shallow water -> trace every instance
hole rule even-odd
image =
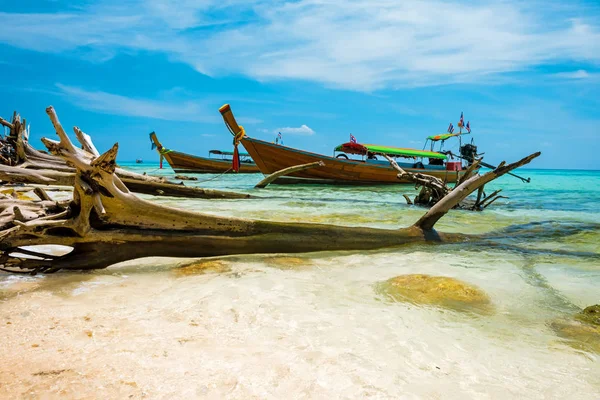
[[[600,356],[558,336],[551,326],[553,321],[569,318],[585,306],[600,303],[600,171],[558,171],[520,170],[519,174],[533,178],[529,185],[507,176],[488,186],[490,192],[499,187],[511,199],[499,201],[483,213],[453,211],[439,222],[438,230],[483,234],[520,225],[491,236],[485,244],[423,245],[369,252],[325,252],[303,255],[263,255],[219,257],[212,262],[198,264],[198,260],[157,258],[127,262],[102,271],[29,277],[0,275],[0,334],[4,340],[0,370],[0,398],[22,397],[133,398],[341,398],[597,398],[600,391]],[[424,211],[405,204],[401,194],[415,195],[411,185],[374,187],[272,186],[260,191],[251,190],[261,175],[198,175],[197,186],[253,193],[264,199],[215,201],[156,198],[158,202],[213,214],[283,221],[300,221],[389,228],[411,225]],[[377,284],[405,273],[453,277],[481,289],[491,300],[493,311],[482,315],[428,305],[390,301],[376,291]],[[130,168],[150,173],[156,166],[133,164]],[[174,176],[170,169],[152,172]]]

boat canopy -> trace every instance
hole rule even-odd
[[[230,151],[215,150],[211,150],[210,149],[209,154],[224,155],[228,155],[233,156],[234,153]],[[239,156],[249,156],[249,154],[247,153],[239,153]]]
[[[338,146],[333,150],[353,154],[357,154],[366,155],[367,153],[380,154],[384,154],[390,156],[414,158],[419,157],[439,159],[445,160],[448,156],[437,152],[406,148],[400,148],[376,145],[368,144],[363,144],[348,142]]]
[[[452,137],[456,137],[461,135],[461,133],[454,133],[456,134],[450,133],[446,133],[444,134],[432,135],[427,137],[428,141],[429,140],[435,141],[446,140]]]

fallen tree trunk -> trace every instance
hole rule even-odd
[[[4,270],[14,272],[54,272],[61,269],[89,269],[104,268],[118,262],[149,256],[194,257],[257,253],[292,253],[331,250],[365,250],[399,246],[404,244],[427,241],[444,242],[472,241],[476,236],[457,233],[446,234],[432,230],[435,223],[464,196],[486,183],[519,166],[527,163],[540,154],[534,154],[516,163],[504,166],[485,175],[472,177],[443,199],[413,226],[396,230],[251,220],[208,215],[162,206],[136,197],[115,173],[115,161],[118,148],[117,143],[105,153],[90,161],[77,152],[60,125],[53,109],[49,107],[47,111],[61,140],[49,148],[76,168],[73,199],[68,206],[43,201],[20,203],[10,199],[0,201],[0,211],[4,216],[0,230],[0,264]],[[22,247],[43,244],[65,245],[73,248],[70,253],[58,256]],[[29,207],[27,217],[23,212],[22,205]],[[31,257],[23,256],[25,250]]]
[[[312,168],[323,166],[325,165],[321,160],[316,162],[308,163],[285,168],[275,172],[269,175],[262,180],[253,187],[258,188],[264,188],[268,185],[273,182],[277,179],[283,176],[296,172]]]
[[[73,186],[75,173],[71,172],[67,172],[44,169],[30,169],[12,166],[0,165],[0,181],[15,183],[38,184],[44,185],[49,184],[61,186]]]
[[[242,199],[251,198],[252,196],[248,194],[210,189],[205,189],[197,187],[191,187],[180,184],[164,183],[154,182],[150,184],[146,182],[133,179],[122,178],[122,180],[128,188],[133,192],[158,196],[164,196],[207,199]]]
[[[169,183],[140,181],[135,179],[122,178],[122,180],[129,189],[137,193],[159,196],[184,197],[189,198],[212,199],[242,199],[252,197],[248,194],[192,187]],[[12,167],[0,165],[0,180],[6,182],[47,185],[70,186],[74,186],[76,175],[75,173],[47,170],[32,170],[16,167]]]

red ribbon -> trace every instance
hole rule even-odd
[[[234,152],[232,162],[232,168],[235,173],[239,172],[240,168],[240,159],[237,145],[235,145],[234,148]]]

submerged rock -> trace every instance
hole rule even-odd
[[[550,326],[556,333],[560,337],[566,339],[568,344],[574,348],[586,351],[594,352],[600,354],[600,305],[594,305],[586,308],[580,312],[574,315],[572,319],[565,319],[552,322]]]
[[[231,267],[229,263],[223,260],[202,260],[200,261],[194,262],[177,268],[173,271],[178,275],[183,276],[192,275],[212,273],[226,273],[231,271]]]
[[[594,325],[600,326],[600,305],[594,305],[592,306],[588,306],[574,317],[580,321]]]
[[[309,260],[297,257],[281,256],[269,256],[264,258],[265,263],[272,267],[278,268],[282,270],[291,270],[304,269],[312,266],[314,264]]]
[[[390,300],[401,302],[408,302],[419,305],[432,305],[460,311],[468,311],[480,313],[489,313],[494,310],[489,296],[479,288],[454,278],[441,276],[433,276],[422,274],[399,275],[377,285],[378,292],[382,294]]]

